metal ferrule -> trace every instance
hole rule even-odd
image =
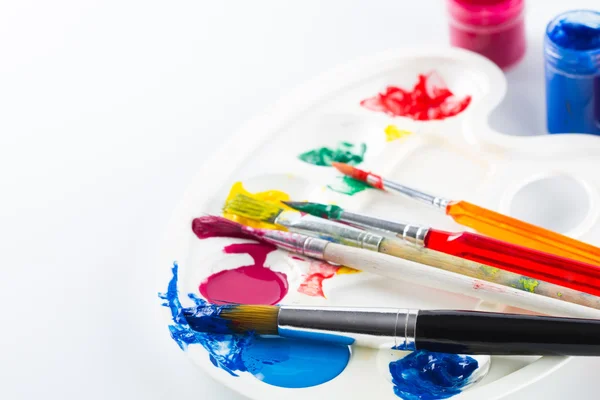
[[[274,222],[296,232],[306,233],[317,236],[323,239],[355,247],[363,248],[374,251],[378,251],[384,236],[366,231],[336,222],[308,215],[303,216],[296,212],[283,211]]]
[[[396,235],[398,237],[411,244],[415,245],[419,247],[425,247],[425,239],[429,231],[429,228],[421,226],[415,225],[406,225],[404,230]]]
[[[424,240],[430,228],[427,227],[385,220],[359,214],[343,211],[341,214],[340,219],[346,222],[366,227],[394,233],[397,237],[402,239],[409,243],[422,247],[424,246]]]
[[[440,209],[445,210],[450,201],[450,200],[441,197],[437,197],[399,184],[394,182],[383,179],[383,183],[386,189],[391,189],[395,191],[403,194],[409,197]]]
[[[273,244],[282,249],[309,257],[323,260],[325,249],[329,242],[322,239],[296,233],[279,231],[274,230],[272,231],[267,231],[262,234],[261,239]]]
[[[344,344],[354,344],[366,347],[382,349],[395,349],[412,351],[416,350],[416,326],[418,314],[418,310],[381,308],[354,308],[330,307],[324,308],[305,306],[280,306],[278,318],[278,331],[280,336],[334,342]]]

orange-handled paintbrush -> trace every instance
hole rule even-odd
[[[440,209],[460,224],[471,228],[481,233],[497,239],[549,253],[593,264],[600,265],[600,248],[582,242],[557,233],[476,205],[463,200],[455,201],[431,195],[386,179],[373,173],[364,171],[347,164],[333,162],[333,166],[346,175],[379,189],[402,194]]]

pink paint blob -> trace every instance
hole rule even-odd
[[[418,81],[411,90],[393,86],[388,86],[385,91],[374,96],[361,101],[361,106],[373,111],[383,112],[391,116],[401,116],[423,121],[434,120],[440,120],[457,115],[465,110],[471,102],[471,95],[460,99],[450,91],[439,74],[433,72],[426,74],[418,75]]]
[[[288,284],[286,275],[272,270],[265,266],[266,256],[277,248],[275,246],[265,243],[240,243],[226,246],[223,251],[228,254],[247,254],[251,256],[254,264],[230,270],[225,270],[212,275],[203,281],[199,287],[200,294],[210,302],[216,304],[234,303],[245,304],[262,304],[271,305],[276,304],[284,297],[288,290]]]
[[[317,261],[314,261],[310,264],[308,273],[304,278],[298,289],[298,292],[311,296],[317,297],[318,296],[325,297],[323,290],[323,281],[334,276],[340,267],[326,263]]]
[[[517,63],[525,53],[526,45],[524,18],[524,0],[447,0],[447,4],[450,21],[450,39],[453,46],[467,49],[479,53],[494,62],[501,68],[506,69]]]

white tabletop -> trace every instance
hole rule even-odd
[[[166,326],[156,318],[155,258],[167,220],[204,158],[246,120],[261,111],[294,86],[339,63],[393,47],[447,46],[447,24],[441,0],[333,1],[201,1],[64,0],[42,1],[21,0],[0,2],[0,198],[2,258],[0,286],[3,322],[0,332],[0,399],[191,399],[238,400],[242,397],[210,380],[186,359],[169,337]],[[567,8],[598,8],[598,0],[529,0],[527,22],[530,47],[525,61],[507,75],[510,82],[508,99],[500,106],[521,121],[491,120],[497,126],[516,124],[527,134],[544,133],[544,104],[541,44],[545,22]],[[598,399],[600,360],[579,359],[519,393],[514,399]]]

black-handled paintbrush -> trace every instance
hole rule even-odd
[[[191,328],[198,331],[210,332],[213,326],[226,327],[233,332],[253,332],[260,335],[276,335],[284,337],[310,339],[371,347],[414,351],[421,350],[457,354],[587,356],[600,356],[600,320],[454,310],[418,310],[387,308],[365,308],[241,305],[226,305],[216,314],[209,317],[201,312],[195,314],[189,313],[185,316]],[[219,323],[215,323],[215,318],[219,318]]]

